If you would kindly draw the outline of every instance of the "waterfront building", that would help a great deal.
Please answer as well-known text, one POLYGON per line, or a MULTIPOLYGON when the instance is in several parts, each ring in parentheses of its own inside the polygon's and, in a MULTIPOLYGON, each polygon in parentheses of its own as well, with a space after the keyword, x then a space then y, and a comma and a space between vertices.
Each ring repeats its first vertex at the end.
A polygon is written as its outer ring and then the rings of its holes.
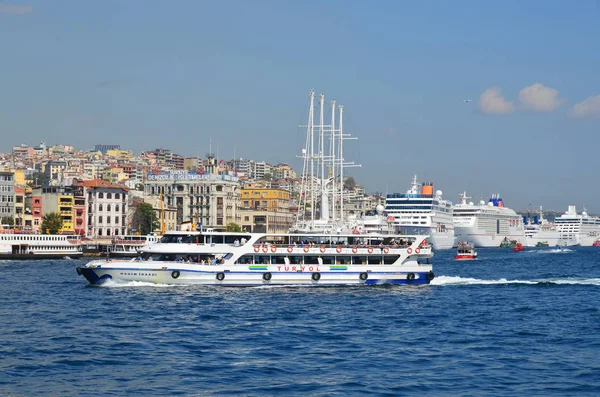
POLYGON ((10 171, 0 171, 0 218, 5 217, 14 217, 14 199, 15 193, 14 172, 10 171))
POLYGON ((177 212, 177 224, 189 222, 218 230, 225 230, 227 224, 236 221, 236 214, 240 199, 240 186, 236 176, 228 175, 206 174, 200 175, 181 170, 159 173, 149 173, 144 184, 146 198, 162 198, 167 208, 175 208, 177 212))
POLYGON ((41 211, 42 216, 51 213, 58 213, 61 217, 63 222, 62 231, 64 233, 72 234, 74 231, 74 201, 73 188, 70 186, 45 186, 40 188, 34 189, 34 195, 41 195, 42 200, 41 211))
MULTIPOLYGON (((87 205, 87 222, 88 235, 96 237, 109 237, 128 234, 128 222, 127 218, 128 210, 128 189, 122 185, 98 179, 84 181, 80 180, 74 180, 74 187, 83 187, 83 192, 77 198, 84 197, 87 205)), ((82 215, 86 213, 82 210, 82 215)))

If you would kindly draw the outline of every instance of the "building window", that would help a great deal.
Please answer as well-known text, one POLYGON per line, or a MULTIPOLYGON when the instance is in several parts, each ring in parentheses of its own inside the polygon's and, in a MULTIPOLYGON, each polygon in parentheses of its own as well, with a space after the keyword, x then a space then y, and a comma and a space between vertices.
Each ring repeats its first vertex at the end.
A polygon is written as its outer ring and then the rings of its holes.
POLYGON ((103 222, 103 217, 101 216, 99 216, 98 221, 99 224, 102 224, 103 222))
POLYGON ((98 198, 104 198, 104 196, 103 192, 99 192, 98 194, 98 198))
POLYGON ((216 222, 218 226, 219 225, 223 225, 223 218, 217 218, 216 222))
POLYGON ((98 229, 98 236, 102 236, 103 235, 102 230, 103 229, 98 229))
POLYGON ((120 197, 119 193, 115 193, 115 199, 119 199, 120 197))
POLYGON ((115 235, 119 235, 119 230, 117 229, 114 230, 114 235, 117 236, 115 235))
POLYGON ((117 226, 119 223, 119 218, 116 216, 115 215, 114 222, 117 226))
POLYGON ((107 216, 106 223, 109 224, 111 223, 111 220, 110 216, 107 216))
POLYGON ((107 199, 112 199, 112 194, 111 193, 107 193, 107 199))
POLYGON ((119 205, 115 205, 115 211, 118 212, 119 210, 119 205))
POLYGON ((222 192, 223 191, 223 187, 221 185, 217 185, 216 187, 216 191, 218 192, 222 192))
POLYGON ((99 204, 99 211, 103 211, 103 205, 101 204, 99 204))
POLYGON ((249 216, 245 216, 244 219, 245 221, 249 221, 249 216))
POLYGON ((110 212, 111 210, 111 205, 109 204, 107 204, 107 211, 110 212))

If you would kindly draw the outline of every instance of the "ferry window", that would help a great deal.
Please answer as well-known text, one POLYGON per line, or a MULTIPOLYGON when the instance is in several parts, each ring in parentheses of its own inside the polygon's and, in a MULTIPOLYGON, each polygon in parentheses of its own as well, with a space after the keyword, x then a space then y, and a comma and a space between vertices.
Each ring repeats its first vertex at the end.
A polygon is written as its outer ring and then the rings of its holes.
POLYGON ((290 264, 299 264, 303 263, 302 259, 304 258, 301 256, 291 256, 289 257, 290 261, 290 264))
POLYGON ((334 264, 335 264, 335 257, 331 256, 326 256, 322 257, 323 264, 329 265, 334 264))
POLYGON ((351 257, 349 256, 337 256, 337 260, 336 263, 339 264, 351 264, 351 257))
POLYGON ((353 256, 352 259, 352 263, 355 264, 367 264, 367 257, 365 256, 353 256))
POLYGON ((285 264, 285 256, 276 255, 278 256, 274 256, 271 258, 272 264, 285 264))
POLYGON ((368 257, 368 263, 371 264, 382 264, 382 256, 377 256, 373 255, 368 257))
POLYGON ((318 259, 318 257, 314 256, 305 256, 304 259, 304 264, 308 264, 310 265, 315 264, 319 264, 318 259))
POLYGON ((384 264, 389 265, 393 264, 398 259, 398 255, 387 255, 383 257, 383 262, 384 264))

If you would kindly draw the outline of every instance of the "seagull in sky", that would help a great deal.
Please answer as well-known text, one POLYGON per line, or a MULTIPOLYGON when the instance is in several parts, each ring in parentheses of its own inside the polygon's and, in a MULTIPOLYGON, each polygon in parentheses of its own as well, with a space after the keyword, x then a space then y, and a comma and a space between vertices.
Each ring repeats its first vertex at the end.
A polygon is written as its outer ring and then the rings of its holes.
POLYGON ((466 99, 462 101, 464 102, 462 103, 469 103, 473 101, 470 99, 466 99))

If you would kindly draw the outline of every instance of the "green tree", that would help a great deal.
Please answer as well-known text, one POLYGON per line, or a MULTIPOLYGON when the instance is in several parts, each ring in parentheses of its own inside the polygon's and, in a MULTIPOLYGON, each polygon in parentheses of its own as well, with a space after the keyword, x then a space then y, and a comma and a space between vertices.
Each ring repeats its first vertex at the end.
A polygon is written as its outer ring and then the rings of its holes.
POLYGON ((14 226, 15 222, 13 217, 11 216, 5 216, 7 217, 2 217, 0 220, 0 224, 5 225, 14 226))
POLYGON ((30 181, 28 184, 31 187, 39 186, 43 186, 48 184, 48 181, 45 174, 41 172, 36 171, 29 177, 30 181))
POLYGON ((344 189, 349 190, 354 190, 356 183, 353 177, 351 176, 350 176, 346 178, 344 182, 344 189))
POLYGON ((233 222, 230 222, 227 226, 227 231, 232 232, 241 232, 243 231, 241 227, 237 224, 233 222))
POLYGON ((132 225, 136 228, 139 233, 143 235, 149 234, 156 230, 160 228, 159 216, 155 212, 151 204, 145 203, 140 203, 137 207, 134 213, 132 221, 132 225))
POLYGON ((43 234, 58 234, 62 228, 63 224, 63 218, 57 213, 54 212, 43 215, 41 229, 43 234))

